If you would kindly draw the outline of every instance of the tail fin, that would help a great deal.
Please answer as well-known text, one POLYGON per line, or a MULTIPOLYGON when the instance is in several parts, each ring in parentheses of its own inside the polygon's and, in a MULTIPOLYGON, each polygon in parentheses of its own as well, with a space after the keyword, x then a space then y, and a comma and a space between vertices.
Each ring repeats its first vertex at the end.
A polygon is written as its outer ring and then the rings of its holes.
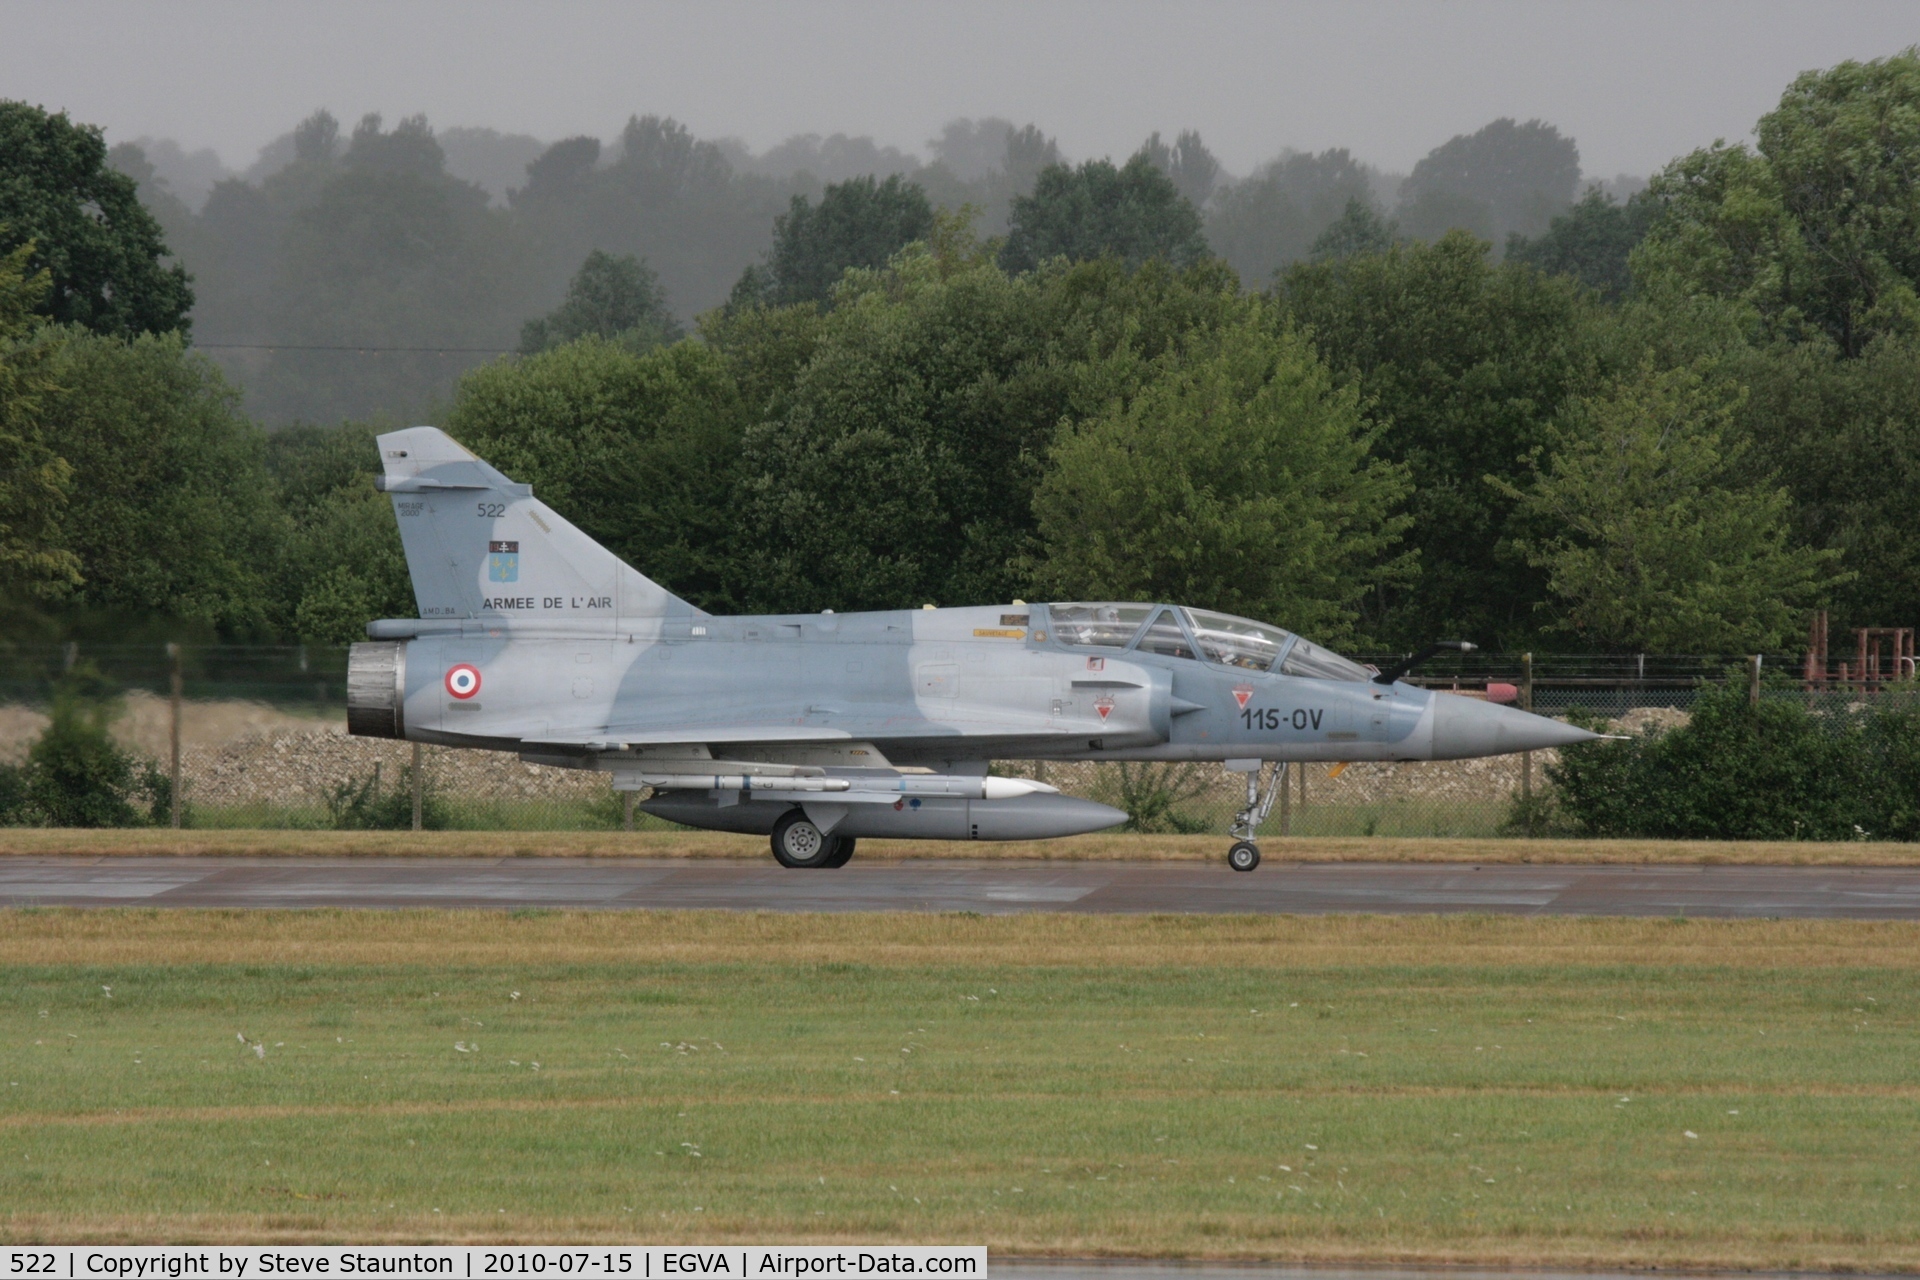
POLYGON ((533 497, 530 485, 516 484, 435 427, 419 426, 378 436, 384 471, 376 485, 391 496, 422 619, 595 620, 690 617, 699 611, 640 574, 533 497))

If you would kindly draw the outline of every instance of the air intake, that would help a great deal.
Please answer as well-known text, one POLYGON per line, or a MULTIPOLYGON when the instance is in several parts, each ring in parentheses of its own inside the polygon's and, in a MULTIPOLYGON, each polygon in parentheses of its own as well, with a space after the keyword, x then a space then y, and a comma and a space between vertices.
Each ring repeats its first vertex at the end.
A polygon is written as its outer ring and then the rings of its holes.
POLYGON ((351 735, 404 739, 405 642, 362 642, 351 645, 348 673, 348 730, 351 735))

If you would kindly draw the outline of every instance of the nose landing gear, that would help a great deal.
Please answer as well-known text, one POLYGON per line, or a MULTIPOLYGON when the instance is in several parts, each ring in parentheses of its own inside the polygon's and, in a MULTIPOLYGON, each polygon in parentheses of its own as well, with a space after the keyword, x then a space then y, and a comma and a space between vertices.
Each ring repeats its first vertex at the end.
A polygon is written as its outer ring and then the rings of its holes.
POLYGON ((1270 778, 1262 789, 1259 767, 1247 772, 1247 806, 1236 813, 1229 833, 1236 838, 1228 853, 1228 866, 1236 872, 1251 872, 1260 864, 1261 856, 1254 838, 1259 828, 1268 817, 1287 780, 1289 765, 1285 762, 1277 762, 1270 766, 1270 778))

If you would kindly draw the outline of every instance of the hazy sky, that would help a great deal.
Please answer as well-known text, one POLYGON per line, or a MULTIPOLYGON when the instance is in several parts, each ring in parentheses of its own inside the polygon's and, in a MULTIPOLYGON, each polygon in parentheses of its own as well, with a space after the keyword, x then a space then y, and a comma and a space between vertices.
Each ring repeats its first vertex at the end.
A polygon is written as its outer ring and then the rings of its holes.
POLYGON ((672 114, 704 137, 738 136, 759 150, 795 133, 853 132, 918 151, 948 118, 994 114, 1041 124, 1072 157, 1129 154, 1151 130, 1197 129, 1230 169, 1240 173, 1284 148, 1348 147, 1363 160, 1403 171, 1434 145, 1500 116, 1547 119, 1577 139, 1588 174, 1645 173, 1715 136, 1743 137, 1798 71, 1893 53, 1920 40, 1920 5, 1911 0, 1743 0, 1301 3, 985 0, 968 3, 817 3, 359 0, 165 3, 161 0, 0 0, 0 97, 27 99, 106 127, 111 140, 151 134, 216 149, 234 168, 318 105, 350 124, 363 112, 426 113, 435 126, 486 125, 550 139, 583 132, 611 138, 630 114, 672 114))

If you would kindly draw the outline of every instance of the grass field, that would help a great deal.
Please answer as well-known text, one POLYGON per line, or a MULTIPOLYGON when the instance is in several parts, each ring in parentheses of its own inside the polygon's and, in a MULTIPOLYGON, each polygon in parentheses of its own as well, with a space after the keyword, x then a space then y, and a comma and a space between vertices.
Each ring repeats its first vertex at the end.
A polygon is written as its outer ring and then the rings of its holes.
MULTIPOLYGON (((657 857, 770 859, 766 838, 684 830, 625 833, 616 831, 329 831, 244 829, 171 831, 162 829, 101 830, 0 828, 0 856, 176 856, 657 857)), ((1273 862, 1402 862, 1621 864, 1920 865, 1920 843, 1592 840, 1299 835, 1289 838, 1261 837, 1262 853, 1273 862)), ((918 858, 1194 861, 1223 859, 1228 841, 1224 835, 1154 835, 1109 833, 1032 842, 861 840, 857 857, 862 861, 918 858)))
POLYGON ((1920 1269, 1920 927, 1911 924, 1483 919, 868 916, 848 918, 711 914, 83 912, 0 912, 0 1235, 20 1239, 596 1239, 981 1242, 1006 1251, 1619 1265, 1920 1269))

